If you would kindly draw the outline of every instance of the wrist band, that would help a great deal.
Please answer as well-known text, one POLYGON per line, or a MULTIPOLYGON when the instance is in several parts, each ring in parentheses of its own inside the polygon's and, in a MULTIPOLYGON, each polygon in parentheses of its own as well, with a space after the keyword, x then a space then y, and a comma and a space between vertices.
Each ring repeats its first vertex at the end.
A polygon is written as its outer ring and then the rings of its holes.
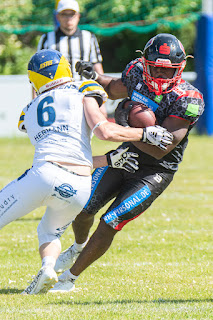
POLYGON ((94 127, 92 130, 92 134, 96 128, 97 128, 102 124, 108 122, 107 120, 103 120, 103 121, 98 122, 94 127))

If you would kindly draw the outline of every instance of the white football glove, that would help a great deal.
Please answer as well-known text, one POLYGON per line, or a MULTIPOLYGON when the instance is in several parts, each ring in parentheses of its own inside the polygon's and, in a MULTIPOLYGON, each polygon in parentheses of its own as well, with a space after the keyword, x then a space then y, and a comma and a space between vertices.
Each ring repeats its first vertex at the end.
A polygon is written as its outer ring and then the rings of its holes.
POLYGON ((107 157, 108 166, 119 169, 123 169, 129 172, 133 173, 140 168, 138 166, 138 161, 135 159, 134 158, 140 156, 136 153, 130 152, 128 152, 129 147, 128 147, 124 149, 118 149, 114 151, 110 152, 106 155, 107 157))
POLYGON ((143 129, 143 135, 141 140, 146 143, 154 145, 159 147, 160 149, 165 150, 167 149, 167 146, 172 144, 173 136, 170 132, 167 131, 167 129, 157 125, 153 126, 150 126, 143 129))

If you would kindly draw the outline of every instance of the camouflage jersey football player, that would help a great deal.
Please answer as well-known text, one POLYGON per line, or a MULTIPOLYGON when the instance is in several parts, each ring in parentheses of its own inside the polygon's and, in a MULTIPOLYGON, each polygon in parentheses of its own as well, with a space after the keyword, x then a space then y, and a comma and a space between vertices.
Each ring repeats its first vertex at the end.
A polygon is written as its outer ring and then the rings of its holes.
MULTIPOLYGON (((60 255, 56 263, 56 271, 68 269, 81 250, 81 254, 69 271, 65 271, 59 278, 59 281, 52 290, 69 291, 73 288, 75 279, 91 264, 106 252, 110 246, 116 233, 123 228, 125 224, 141 215, 166 188, 171 182, 179 164, 182 160, 184 151, 187 145, 189 133, 196 123, 204 110, 203 96, 195 87, 181 78, 187 59, 183 46, 177 38, 170 34, 159 34, 148 41, 142 53, 142 57, 130 62, 124 70, 120 79, 100 75, 95 73, 90 64, 82 61, 77 63, 76 68, 79 73, 100 83, 106 90, 110 99, 119 99, 127 97, 132 100, 142 102, 151 108, 155 113, 158 124, 166 128, 174 137, 172 145, 168 146, 166 151, 142 142, 126 142, 118 148, 129 146, 129 150, 139 154, 139 170, 134 173, 130 173, 107 167, 99 168, 94 171, 92 181, 92 190, 90 198, 80 215, 76 219, 73 224, 75 236, 75 244, 60 255), (115 199, 103 215, 97 228, 84 249, 85 245, 95 214, 114 197, 115 199)), ((116 107, 115 116, 116 122, 124 126, 128 126, 128 116, 129 110, 123 108, 125 99, 116 107)))
MULTIPOLYGON (((129 63, 126 67, 122 74, 122 82, 127 88, 129 96, 131 100, 138 101, 150 107, 155 113, 158 125, 162 125, 163 121, 168 117, 183 119, 189 121, 189 126, 186 134, 180 143, 169 153, 159 160, 141 151, 140 164, 153 167, 157 167, 161 166, 167 169, 171 172, 177 171, 178 165, 182 160, 184 151, 187 145, 189 132, 194 127, 204 110, 204 103, 202 94, 191 84, 182 79, 180 81, 176 87, 171 91, 167 93, 157 94, 153 91, 152 92, 143 80, 143 63, 141 57, 129 63)), ((118 123, 119 119, 117 119, 118 123)))

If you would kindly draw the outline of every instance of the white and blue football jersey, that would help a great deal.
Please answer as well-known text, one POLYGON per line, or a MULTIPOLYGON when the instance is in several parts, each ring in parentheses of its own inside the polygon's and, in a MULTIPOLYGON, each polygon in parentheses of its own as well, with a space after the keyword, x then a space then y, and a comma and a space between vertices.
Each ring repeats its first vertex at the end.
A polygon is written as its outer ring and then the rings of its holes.
POLYGON ((83 102, 84 95, 96 96, 104 102, 107 100, 107 95, 102 86, 92 80, 88 80, 81 82, 67 83, 49 91, 42 93, 37 97, 22 111, 18 125, 20 130, 26 131, 31 142, 35 147, 34 163, 37 161, 61 161, 74 164, 92 166, 91 138, 92 136, 91 130, 87 123, 84 113, 83 102))

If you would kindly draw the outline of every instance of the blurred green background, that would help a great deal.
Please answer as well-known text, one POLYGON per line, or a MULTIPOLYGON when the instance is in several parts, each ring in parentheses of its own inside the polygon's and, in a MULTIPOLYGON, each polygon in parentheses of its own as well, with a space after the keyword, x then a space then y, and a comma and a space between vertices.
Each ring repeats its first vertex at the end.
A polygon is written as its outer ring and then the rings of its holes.
MULTIPOLYGON (((121 72, 127 63, 139 55, 134 52, 138 49, 142 50, 147 41, 156 33, 165 32, 172 33, 180 39, 184 46, 187 54, 194 54, 194 46, 196 35, 196 23, 200 16, 202 4, 202 0, 179 0, 178 2, 174 0, 126 0, 125 2, 121 0, 109 0, 104 2, 99 0, 79 0, 81 12, 80 28, 89 30, 95 33, 99 41, 102 54, 104 59, 103 64, 105 72, 121 72)), ((4 75, 17 74, 26 74, 28 60, 36 51, 38 42, 40 37, 43 33, 54 29, 54 18, 55 0, 3 0, 0 5, 0 74, 4 75)), ((194 61, 190 58, 185 71, 194 71, 194 61)))

